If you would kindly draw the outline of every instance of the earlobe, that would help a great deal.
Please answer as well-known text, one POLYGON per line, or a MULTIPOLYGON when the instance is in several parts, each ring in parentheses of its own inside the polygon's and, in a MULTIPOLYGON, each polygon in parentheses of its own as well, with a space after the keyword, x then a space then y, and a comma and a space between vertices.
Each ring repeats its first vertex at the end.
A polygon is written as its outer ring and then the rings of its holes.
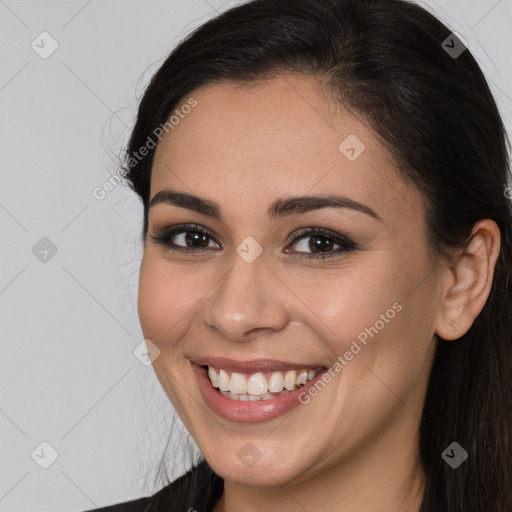
POLYGON ((445 269, 444 275, 440 277, 443 281, 441 301, 435 331, 440 338, 447 340, 454 340, 459 338, 467 332, 484 306, 487 300, 491 289, 495 265, 499 254, 500 242, 500 232, 496 223, 488 218, 475 224, 468 245, 451 265, 445 269))
POLYGON ((470 327, 474 319, 469 314, 470 324, 468 325, 469 302, 467 294, 464 296, 458 291, 456 296, 450 291, 450 298, 444 301, 443 308, 439 314, 435 332, 440 338, 447 340, 454 340, 460 338, 470 327))

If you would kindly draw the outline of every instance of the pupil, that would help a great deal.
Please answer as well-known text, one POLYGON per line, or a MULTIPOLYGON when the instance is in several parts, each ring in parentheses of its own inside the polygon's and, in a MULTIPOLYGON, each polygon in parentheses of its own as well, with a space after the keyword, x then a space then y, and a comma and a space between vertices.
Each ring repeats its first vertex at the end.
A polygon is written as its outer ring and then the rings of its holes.
POLYGON ((200 247, 204 247, 208 246, 207 234, 206 236, 205 234, 198 232, 187 232, 186 237, 186 241, 187 245, 191 245, 197 247, 196 242, 199 242, 200 246, 200 247))
POLYGON ((311 237, 310 248, 314 253, 317 249, 319 252, 323 252, 322 249, 328 249, 333 246, 332 245, 332 241, 325 237, 321 236, 317 236, 315 237, 311 237))

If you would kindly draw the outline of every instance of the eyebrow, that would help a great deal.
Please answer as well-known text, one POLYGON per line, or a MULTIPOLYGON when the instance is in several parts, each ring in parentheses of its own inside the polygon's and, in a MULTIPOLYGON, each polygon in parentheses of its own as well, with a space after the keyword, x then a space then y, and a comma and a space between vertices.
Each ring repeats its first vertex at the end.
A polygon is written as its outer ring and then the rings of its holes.
MULTIPOLYGON (((289 215, 303 213, 324 208, 345 208, 364 213, 381 222, 383 222, 382 218, 372 209, 367 205, 344 196, 330 194, 328 195, 300 196, 285 198, 280 198, 273 202, 267 212, 268 216, 274 221, 289 215)), ((197 196, 193 194, 167 189, 163 189, 156 193, 149 203, 149 208, 153 207, 158 204, 168 204, 188 209, 209 217, 223 221, 220 205, 214 201, 197 196)))

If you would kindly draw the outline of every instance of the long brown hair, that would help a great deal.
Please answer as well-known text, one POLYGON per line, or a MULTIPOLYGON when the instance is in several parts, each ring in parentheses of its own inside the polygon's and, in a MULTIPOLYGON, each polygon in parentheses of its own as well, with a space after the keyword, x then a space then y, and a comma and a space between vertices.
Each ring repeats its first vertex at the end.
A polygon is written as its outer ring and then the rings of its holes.
MULTIPOLYGON (((428 204, 426 212, 431 247, 440 254, 464 246, 475 222, 486 217, 495 220, 501 231, 501 249, 488 302, 467 333, 454 342, 440 341, 433 365, 420 428, 420 455, 428 479, 420 512, 510 512, 512 508, 511 460, 512 396, 511 370, 512 360, 512 221, 511 204, 504 191, 510 183, 508 144, 501 116, 480 68, 468 48, 456 57, 442 45, 453 32, 424 8, 404 0, 253 0, 227 11, 198 28, 175 48, 150 82, 141 101, 126 155, 125 177, 144 203, 144 239, 146 233, 153 150, 136 162, 131 156, 167 121, 173 110, 199 86, 220 81, 248 82, 290 71, 316 76, 346 109, 360 116, 380 136, 393 155, 404 178, 424 194, 428 204), (440 456, 454 440, 468 452, 468 460, 454 470, 440 456)), ((168 511, 203 510, 202 496, 218 497, 223 483, 203 461, 163 508, 168 511)))

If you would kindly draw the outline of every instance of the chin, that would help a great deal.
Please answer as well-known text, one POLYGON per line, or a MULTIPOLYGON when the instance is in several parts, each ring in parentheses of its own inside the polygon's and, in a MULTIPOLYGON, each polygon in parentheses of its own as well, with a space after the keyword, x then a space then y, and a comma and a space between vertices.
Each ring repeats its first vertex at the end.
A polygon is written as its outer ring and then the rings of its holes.
POLYGON ((294 481, 302 476, 304 469, 293 461, 284 460, 283 455, 279 458, 277 463, 273 460, 267 460, 263 457, 259 460, 248 458, 242 461, 238 458, 237 453, 232 453, 229 457, 223 456, 212 460, 208 459, 207 460, 213 471, 224 479, 235 484, 245 486, 267 488, 281 487, 294 481))

